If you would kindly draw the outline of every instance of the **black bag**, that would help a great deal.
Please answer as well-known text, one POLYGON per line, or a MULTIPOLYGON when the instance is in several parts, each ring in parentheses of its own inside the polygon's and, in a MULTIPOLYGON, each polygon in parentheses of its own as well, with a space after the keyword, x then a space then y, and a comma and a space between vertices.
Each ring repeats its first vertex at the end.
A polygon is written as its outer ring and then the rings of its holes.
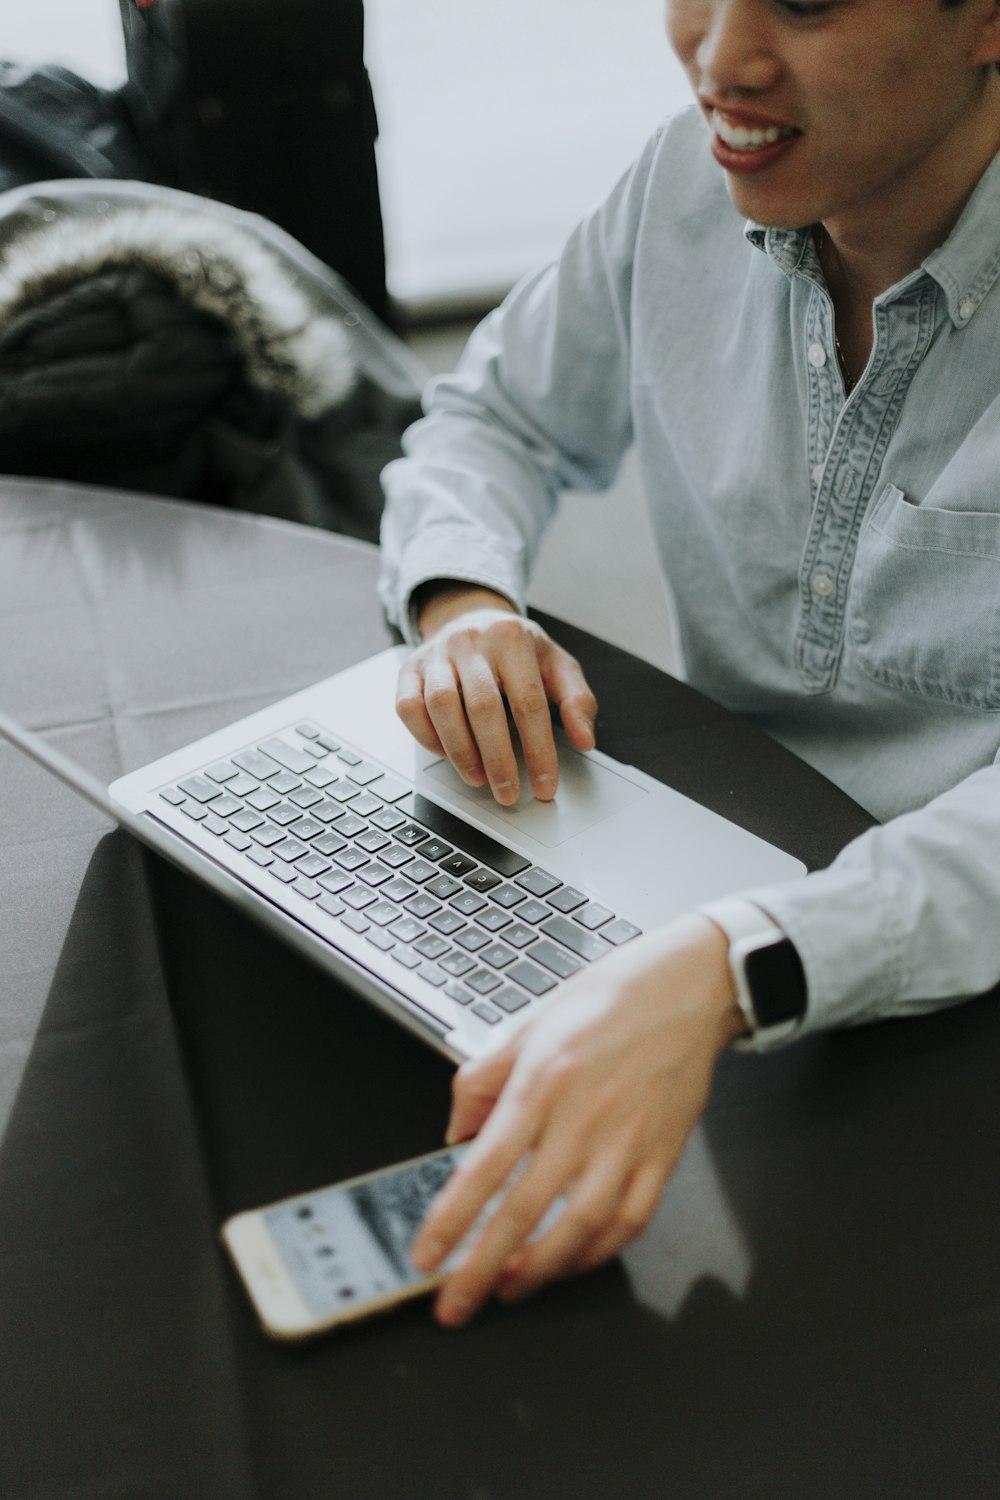
POLYGON ((384 321, 387 314, 384 243, 375 158, 376 116, 364 60, 364 0, 144 0, 119 0, 125 34, 129 79, 120 96, 144 151, 152 159, 153 180, 251 210, 278 224, 340 274, 384 321))
POLYGON ((129 179, 150 180, 154 170, 152 159, 144 149, 119 92, 99 88, 64 68, 52 66, 30 69, 9 61, 0 61, 0 192, 39 181, 66 178, 129 179))

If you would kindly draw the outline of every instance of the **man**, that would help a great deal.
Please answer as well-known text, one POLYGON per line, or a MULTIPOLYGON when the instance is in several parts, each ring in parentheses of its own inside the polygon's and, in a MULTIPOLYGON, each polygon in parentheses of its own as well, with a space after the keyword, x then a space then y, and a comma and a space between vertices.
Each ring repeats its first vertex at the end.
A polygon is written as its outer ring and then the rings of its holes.
POLYGON ((996 915, 1000 832, 1000 420, 1000 0, 667 0, 667 32, 692 81, 697 106, 666 125, 603 207, 571 237, 557 266, 523 283, 475 336, 457 376, 439 384, 401 462, 387 470, 384 599, 419 646, 400 676, 399 712, 416 737, 506 804, 517 797, 517 772, 502 702, 510 703, 536 797, 553 796, 558 774, 547 709, 554 702, 574 745, 592 747, 595 704, 577 665, 521 615, 525 565, 561 488, 607 485, 627 444, 636 441, 658 541, 676 597, 689 680, 797 750, 885 821, 824 871, 685 918, 633 942, 585 973, 496 1056, 459 1070, 448 1138, 478 1137, 413 1247, 418 1265, 436 1267, 522 1156, 531 1160, 462 1270, 451 1275, 437 1298, 440 1321, 461 1324, 492 1291, 508 1299, 615 1254, 646 1222, 704 1104, 718 1053, 748 1028, 729 968, 729 936, 778 926, 801 958, 809 1001, 800 1030, 916 1011, 986 989, 1000 977, 996 915), (530 1230, 559 1193, 568 1199, 560 1220, 534 1244, 530 1230))

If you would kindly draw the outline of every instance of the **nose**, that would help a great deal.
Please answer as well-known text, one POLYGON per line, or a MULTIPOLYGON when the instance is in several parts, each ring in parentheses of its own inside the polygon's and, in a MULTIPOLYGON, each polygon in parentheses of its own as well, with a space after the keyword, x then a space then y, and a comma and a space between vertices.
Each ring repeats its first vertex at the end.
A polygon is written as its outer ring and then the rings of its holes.
POLYGON ((780 66, 772 48, 763 7, 758 0, 710 0, 702 9, 704 18, 702 33, 695 50, 699 92, 717 97, 761 92, 775 83, 780 66))

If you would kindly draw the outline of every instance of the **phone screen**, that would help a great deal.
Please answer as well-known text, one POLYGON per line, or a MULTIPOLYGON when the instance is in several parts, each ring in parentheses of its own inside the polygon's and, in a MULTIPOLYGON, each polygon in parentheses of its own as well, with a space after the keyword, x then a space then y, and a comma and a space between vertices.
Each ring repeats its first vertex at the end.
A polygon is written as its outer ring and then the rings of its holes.
MULTIPOLYGON (((263 1211, 263 1218, 274 1242, 286 1262, 311 1313, 318 1321, 395 1293, 426 1280, 409 1262, 409 1249, 434 1198, 453 1172, 466 1149, 464 1145, 347 1186, 334 1186, 263 1211)), ((445 1269, 462 1253, 459 1247, 445 1269)))

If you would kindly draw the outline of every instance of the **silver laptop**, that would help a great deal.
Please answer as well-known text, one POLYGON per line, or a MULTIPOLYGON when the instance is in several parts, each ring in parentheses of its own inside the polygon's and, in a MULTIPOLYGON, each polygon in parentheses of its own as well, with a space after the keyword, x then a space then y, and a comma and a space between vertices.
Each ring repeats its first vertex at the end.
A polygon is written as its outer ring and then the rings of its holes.
POLYGON ((559 790, 553 803, 539 803, 526 790, 515 808, 500 808, 487 790, 469 790, 448 764, 417 747, 393 712, 396 677, 404 647, 378 655, 121 778, 107 791, 41 741, 0 716, 0 731, 149 844, 457 1062, 490 1051, 551 998, 572 975, 656 924, 734 890, 804 875, 803 863, 637 770, 596 751, 583 756, 561 738, 559 790))

